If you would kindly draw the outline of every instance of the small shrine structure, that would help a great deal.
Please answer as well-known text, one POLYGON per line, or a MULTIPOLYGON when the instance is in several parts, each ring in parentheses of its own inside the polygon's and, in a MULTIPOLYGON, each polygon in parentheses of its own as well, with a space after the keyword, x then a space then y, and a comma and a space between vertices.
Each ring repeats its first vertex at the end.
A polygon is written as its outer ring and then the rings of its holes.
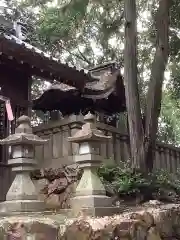
MULTIPOLYGON (((13 24, 4 19, 0 19, 0 87, 1 91, 0 94, 10 100, 13 113, 16 119, 23 114, 30 115, 31 109, 38 110, 45 112, 59 111, 63 116, 73 114, 78 114, 85 111, 87 113, 89 110, 95 112, 104 112, 111 115, 118 112, 125 111, 125 97, 123 81, 119 67, 115 62, 101 65, 87 71, 83 70, 84 69, 79 70, 74 67, 67 66, 69 64, 64 64, 59 60, 31 45, 26 41, 21 39, 20 34, 14 29, 13 24), (47 81, 53 82, 49 89, 42 94, 38 99, 32 101, 31 96, 32 76, 36 76, 47 81), (118 105, 113 103, 118 101, 118 105)), ((5 129, 7 129, 7 118, 5 113, 2 113, 0 121, 1 123, 1 131, 0 136, 4 134, 5 129)), ((16 26, 19 24, 22 29, 25 29, 21 23, 17 23, 16 26)), ((2 106, 1 112, 3 112, 4 103, 2 106)))
MULTIPOLYGON (((77 115, 81 113, 85 114, 89 111, 96 113, 104 113, 108 115, 112 115, 125 110, 125 97, 123 79, 120 73, 119 66, 115 62, 104 64, 88 70, 79 70, 75 67, 70 66, 61 62, 61 61, 33 46, 29 42, 26 38, 26 27, 20 22, 12 23, 1 16, 0 19, 0 139, 6 138, 10 134, 14 133, 16 125, 16 120, 22 115, 31 116, 31 110, 39 110, 53 114, 53 112, 61 113, 62 116, 69 116, 73 114, 77 115), (31 92, 33 82, 32 77, 34 76, 39 77, 41 81, 45 80, 52 83, 49 89, 44 92, 38 99, 32 101, 31 92), (6 102, 8 101, 11 105, 10 107, 12 110, 13 120, 8 118, 6 102)), ((9 155, 11 149, 1 145, 0 150, 0 181, 4 179, 2 183, 3 187, 3 194, 4 198, 9 186, 7 179, 12 182, 10 176, 5 176, 5 169, 8 169, 7 162, 9 155)))
POLYGON ((93 68, 88 70, 87 75, 90 78, 85 80, 85 84, 83 88, 79 88, 62 83, 57 83, 53 84, 37 99, 33 103, 33 109, 35 110, 50 111, 48 112, 58 111, 64 116, 70 115, 74 114, 78 116, 81 112, 84 116, 88 111, 99 114, 106 114, 107 116, 111 116, 116 113, 124 112, 126 110, 125 103, 125 92, 124 88, 123 79, 120 73, 120 69, 119 65, 115 62, 109 62, 93 68))

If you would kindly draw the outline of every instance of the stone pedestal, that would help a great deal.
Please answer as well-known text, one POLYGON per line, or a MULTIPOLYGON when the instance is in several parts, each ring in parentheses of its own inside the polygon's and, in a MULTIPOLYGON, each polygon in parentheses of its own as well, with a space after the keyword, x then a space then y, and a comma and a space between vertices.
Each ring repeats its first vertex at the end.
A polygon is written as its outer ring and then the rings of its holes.
POLYGON ((75 160, 81 169, 83 169, 83 174, 81 179, 76 189, 76 192, 74 198, 72 198, 72 212, 76 215, 80 212, 89 215, 97 215, 101 216, 106 215, 110 215, 118 211, 118 209, 113 207, 111 198, 106 196, 106 192, 104 187, 97 173, 97 169, 103 161, 103 157, 99 153, 98 147, 102 142, 106 141, 112 137, 106 136, 101 131, 96 128, 94 115, 88 113, 84 119, 86 123, 82 126, 82 130, 79 130, 73 137, 69 137, 69 141, 74 142, 79 144, 79 155, 75 156, 75 160))
POLYGON ((1 203, 0 204, 0 213, 27 212, 34 212, 41 211, 45 210, 45 203, 39 200, 38 199, 38 195, 35 187, 30 177, 30 172, 34 170, 34 168, 37 164, 34 158, 34 146, 43 144, 48 140, 44 140, 33 134, 32 133, 32 129, 30 125, 30 119, 26 116, 21 116, 17 122, 18 126, 15 131, 15 134, 11 135, 5 139, 1 140, 0 144, 11 146, 11 155, 8 164, 12 166, 12 170, 16 174, 13 182, 6 196, 6 201, 1 203))

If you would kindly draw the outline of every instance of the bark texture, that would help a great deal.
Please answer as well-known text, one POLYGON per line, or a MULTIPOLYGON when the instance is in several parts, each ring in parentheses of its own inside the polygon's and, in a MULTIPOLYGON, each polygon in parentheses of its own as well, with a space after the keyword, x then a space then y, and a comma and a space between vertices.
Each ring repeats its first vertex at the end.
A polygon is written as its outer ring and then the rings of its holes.
POLYGON ((137 77, 137 34, 136 11, 136 0, 125 0, 124 3, 125 25, 125 39, 124 62, 124 77, 125 85, 126 103, 128 115, 129 130, 130 138, 131 153, 132 163, 135 168, 145 169, 144 156, 144 147, 143 145, 144 141, 142 121, 140 106, 137 77))
POLYGON ((145 137, 146 141, 145 148, 145 156, 146 166, 149 171, 152 171, 153 165, 154 152, 155 144, 157 136, 158 124, 158 120, 161 108, 162 92, 163 81, 164 79, 164 74, 168 60, 169 50, 169 21, 170 23, 169 15, 170 7, 173 1, 169 0, 159 0, 159 8, 157 12, 155 22, 157 35, 156 46, 156 50, 154 58, 152 65, 151 73, 151 77, 149 83, 147 98, 147 102, 145 116, 146 114, 145 129, 145 137))
POLYGON ((136 0, 124 0, 125 14, 125 46, 124 59, 125 69, 124 78, 125 82, 126 102, 128 114, 128 118, 131 150, 131 155, 133 167, 146 171, 152 171, 153 167, 154 149, 157 136, 158 122, 161 107, 162 89, 165 71, 168 59, 169 49, 169 13, 172 0, 159 0, 159 7, 155 18, 156 32, 156 50, 152 66, 147 97, 145 116, 145 126, 143 126, 138 90, 137 73, 137 33, 136 26, 137 28, 136 19, 136 0))

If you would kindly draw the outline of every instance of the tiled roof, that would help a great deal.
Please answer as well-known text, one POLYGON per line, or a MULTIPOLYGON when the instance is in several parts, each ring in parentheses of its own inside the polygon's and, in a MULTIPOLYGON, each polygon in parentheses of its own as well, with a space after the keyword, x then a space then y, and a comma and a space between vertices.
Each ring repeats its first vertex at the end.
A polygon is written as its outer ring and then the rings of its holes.
POLYGON ((106 71, 104 67, 100 74, 98 79, 98 70, 96 73, 96 77, 94 82, 88 83, 85 84, 83 91, 79 91, 77 88, 71 87, 65 84, 53 84, 37 99, 33 101, 33 109, 38 110, 49 111, 56 110, 60 110, 63 115, 66 115, 74 113, 76 114, 82 111, 86 111, 86 109, 90 109, 94 111, 105 112, 111 114, 116 112, 125 111, 125 99, 123 79, 120 73, 119 69, 115 68, 114 71, 109 72, 111 64, 106 66, 106 71), (118 102, 118 105, 113 103, 118 102))
MULTIPOLYGON (((83 93, 81 93, 81 95, 87 98, 92 98, 97 99, 106 98, 115 90, 116 82, 118 78, 119 74, 119 70, 116 70, 113 74, 104 72, 101 76, 99 80, 97 79, 96 78, 94 82, 87 82, 84 87, 83 93)), ((52 90, 59 91, 59 95, 60 94, 63 92, 75 91, 77 90, 75 87, 69 86, 66 84, 61 83, 59 84, 52 84, 46 91, 45 89, 46 94, 47 92, 52 90)))
POLYGON ((54 80, 54 79, 58 81, 77 88, 83 88, 86 82, 93 81, 93 79, 88 72, 82 69, 80 70, 75 67, 71 67, 66 64, 62 63, 59 59, 53 57, 28 43, 17 38, 16 36, 4 33, 0 33, 0 54, 10 59, 14 60, 20 64, 28 64, 32 71, 32 75, 36 75, 47 79, 54 80))
POLYGON ((17 44, 20 45, 22 45, 23 46, 29 50, 33 51, 31 52, 36 52, 38 54, 42 55, 46 58, 50 59, 54 61, 57 61, 58 63, 58 59, 57 59, 46 53, 35 47, 28 43, 23 41, 20 39, 19 39, 13 35, 2 34, 4 35, 2 36, 8 40, 13 41, 17 44))

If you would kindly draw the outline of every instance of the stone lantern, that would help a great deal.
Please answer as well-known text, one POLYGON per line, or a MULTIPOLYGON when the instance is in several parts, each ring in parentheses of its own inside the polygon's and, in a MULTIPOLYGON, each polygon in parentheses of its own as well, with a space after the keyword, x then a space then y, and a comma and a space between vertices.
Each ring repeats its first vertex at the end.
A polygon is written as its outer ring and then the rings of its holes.
POLYGON ((77 132, 74 136, 68 138, 69 142, 79 143, 79 154, 75 156, 75 160, 81 169, 83 169, 83 174, 77 187, 75 195, 72 199, 72 210, 82 211, 86 212, 91 215, 108 215, 107 209, 111 215, 111 211, 108 210, 112 207, 111 198, 106 196, 106 192, 104 187, 97 173, 97 169, 103 161, 103 157, 99 154, 99 150, 100 144, 107 140, 111 139, 111 136, 105 136, 102 131, 97 129, 95 123, 95 116, 89 113, 84 117, 85 124, 81 127, 83 128, 77 132))
POLYGON ((0 204, 0 212, 34 212, 41 211, 45 209, 45 203, 39 200, 38 199, 38 195, 35 187, 31 179, 30 174, 34 169, 37 164, 34 158, 34 145, 41 145, 47 142, 47 140, 44 140, 37 136, 32 133, 32 129, 30 125, 30 121, 29 117, 25 116, 21 116, 17 121, 18 126, 15 130, 15 133, 0 141, 0 144, 5 145, 11 146, 11 151, 10 158, 8 161, 8 165, 12 166, 12 169, 15 173, 15 177, 13 182, 6 196, 6 201, 1 203, 0 204))

